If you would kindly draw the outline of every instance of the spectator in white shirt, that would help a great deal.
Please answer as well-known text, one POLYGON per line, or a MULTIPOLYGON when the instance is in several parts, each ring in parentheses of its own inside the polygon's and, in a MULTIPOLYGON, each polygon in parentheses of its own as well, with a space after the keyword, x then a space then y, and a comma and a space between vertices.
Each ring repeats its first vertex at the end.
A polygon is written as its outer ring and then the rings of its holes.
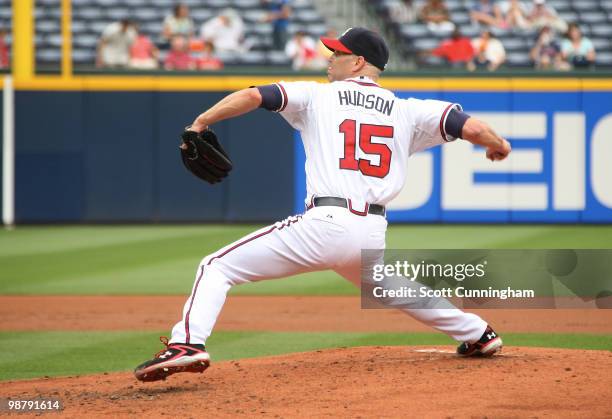
POLYGON ((137 37, 137 33, 132 24, 127 18, 121 21, 109 24, 104 30, 99 41, 96 62, 97 67, 123 67, 127 66, 130 58, 130 47, 137 37))
POLYGON ((475 54, 474 61, 467 67, 472 71, 478 68, 485 68, 490 71, 495 71, 506 61, 506 53, 502 43, 497 39, 493 37, 490 31, 486 30, 482 32, 480 37, 473 40, 472 44, 475 54))
POLYGON ((175 6, 171 15, 166 16, 163 25, 162 36, 168 43, 175 36, 182 36, 188 39, 192 37, 194 32, 194 25, 189 13, 189 9, 187 5, 179 3, 175 6))
POLYGON ((566 22, 561 19, 557 14, 555 10, 552 6, 546 4, 546 0, 534 0, 530 11, 527 17, 531 27, 538 30, 547 25, 558 32, 562 33, 566 32, 568 27, 566 22))
POLYGON ((415 5, 415 0, 400 0, 396 2, 391 4, 389 9, 390 17, 394 22, 401 23, 412 23, 416 22, 419 16, 419 11, 416 4, 415 5))
POLYGON ((314 40, 303 32, 299 31, 294 34, 293 38, 288 41, 285 48, 285 53, 291 58, 293 63, 292 66, 294 70, 303 70, 308 69, 312 70, 325 68, 327 64, 326 60, 318 54, 316 44, 314 40))
POLYGON ((521 1, 517 0, 508 0, 500 3, 499 7, 504 19, 507 28, 513 28, 526 29, 530 26, 527 17, 527 9, 525 5, 521 1))
POLYGON ((204 23, 201 27, 201 36, 204 41, 210 41, 213 45, 216 52, 240 52, 244 49, 242 44, 244 32, 244 23, 238 14, 232 9, 225 9, 217 16, 212 18, 204 23))

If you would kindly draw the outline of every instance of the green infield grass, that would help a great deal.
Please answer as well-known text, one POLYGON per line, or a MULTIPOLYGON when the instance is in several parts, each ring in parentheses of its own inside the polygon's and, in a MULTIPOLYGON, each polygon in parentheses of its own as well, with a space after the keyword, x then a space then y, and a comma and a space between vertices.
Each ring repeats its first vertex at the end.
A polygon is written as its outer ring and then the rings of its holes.
MULTIPOLYGON (((203 257, 255 230, 259 225, 223 225, 69 226, 24 226, 11 231, 0 230, 0 294, 31 294, 186 295, 191 290, 197 265, 203 257)), ((612 248, 612 226, 541 226, 459 225, 453 226, 400 225, 390 227, 386 246, 391 249, 466 248, 612 248)), ((240 286, 231 291, 236 294, 254 295, 358 295, 358 290, 333 272, 317 272, 290 278, 240 286)))
MULTIPOLYGON (((45 331, 41 332, 0 332, 0 338, 5 348, 19 348, 5 352, 0 359, 0 380, 23 379, 50 376, 68 376, 116 371, 129 371, 162 348, 158 340, 160 332, 108 331, 86 332, 45 331)), ((451 339, 439 333, 357 333, 339 332, 315 333, 283 332, 230 332, 218 331, 210 338, 207 345, 214 362, 219 361, 309 351, 326 348, 366 346, 455 345, 451 339)), ((505 346, 527 346, 581 349, 612 350, 612 336, 607 335, 569 334, 504 334, 505 346)))

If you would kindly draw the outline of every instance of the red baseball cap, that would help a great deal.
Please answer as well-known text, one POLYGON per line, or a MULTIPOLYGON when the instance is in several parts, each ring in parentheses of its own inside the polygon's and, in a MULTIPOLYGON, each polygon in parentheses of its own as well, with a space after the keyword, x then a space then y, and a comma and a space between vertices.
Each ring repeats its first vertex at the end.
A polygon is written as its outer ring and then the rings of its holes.
POLYGON ((352 54, 364 57, 366 61, 384 71, 389 58, 389 50, 383 38, 378 34, 365 28, 358 27, 356 28, 349 28, 342 36, 337 39, 322 37, 321 41, 330 51, 338 51, 349 54, 352 54))

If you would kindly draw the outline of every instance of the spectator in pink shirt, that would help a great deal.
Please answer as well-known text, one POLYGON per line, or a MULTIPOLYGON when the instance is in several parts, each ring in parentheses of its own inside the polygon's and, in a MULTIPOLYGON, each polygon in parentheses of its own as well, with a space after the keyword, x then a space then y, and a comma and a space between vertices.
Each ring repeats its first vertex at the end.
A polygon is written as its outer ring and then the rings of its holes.
POLYGON ((149 37, 139 32, 138 31, 138 27, 134 26, 137 33, 137 37, 130 47, 130 59, 128 65, 130 68, 139 69, 155 69, 159 67, 158 60, 159 52, 156 46, 152 42, 149 37))
POLYGON ((200 70, 221 70, 224 65, 220 59, 214 55, 214 47, 213 43, 209 41, 205 41, 203 45, 203 49, 201 55, 197 59, 197 68, 200 70))
POLYGON ((164 62, 164 68, 167 70, 192 70, 196 68, 196 60, 189 54, 189 47, 185 37, 181 36, 174 36, 171 41, 171 48, 164 62))

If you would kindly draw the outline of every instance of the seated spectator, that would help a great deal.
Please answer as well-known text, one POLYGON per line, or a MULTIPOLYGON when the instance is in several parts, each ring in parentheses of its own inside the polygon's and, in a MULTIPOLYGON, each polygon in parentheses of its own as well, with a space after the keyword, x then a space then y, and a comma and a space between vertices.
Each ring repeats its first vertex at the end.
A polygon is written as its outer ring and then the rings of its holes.
POLYGON ((430 31, 445 31, 449 32, 453 30, 455 26, 450 19, 449 12, 443 0, 427 0, 421 9, 419 15, 420 20, 428 25, 430 31))
POLYGON ((452 67, 461 68, 465 68, 467 64, 473 60, 474 56, 474 50, 470 39, 462 35, 460 30, 457 27, 453 32, 451 38, 443 41, 438 46, 438 47, 431 51, 431 55, 437 56, 445 59, 452 67))
POLYGON ((273 49, 278 50, 282 50, 285 48, 288 38, 288 28, 289 22, 292 12, 290 5, 290 0, 260 0, 262 4, 266 5, 270 11, 262 20, 262 22, 268 22, 273 24, 273 31, 272 35, 273 39, 273 49))
POLYGON ((527 16, 528 22, 530 27, 538 30, 545 26, 549 26, 554 30, 561 32, 567 32, 567 23, 562 20, 557 14, 555 10, 552 6, 546 4, 546 0, 533 0, 532 6, 527 16))
POLYGON ((140 33, 137 25, 134 25, 134 29, 137 34, 135 39, 130 48, 130 59, 128 65, 130 68, 139 69, 156 69, 159 65, 158 61, 159 51, 155 45, 152 42, 149 37, 144 34, 140 33))
POLYGON ((7 32, 5 29, 0 29, 0 69, 5 69, 10 67, 10 60, 9 47, 6 42, 6 38, 7 32))
POLYGON ((288 57, 292 59, 292 66, 294 70, 301 70, 308 69, 312 70, 325 68, 327 65, 327 60, 318 54, 315 42, 311 37, 307 36, 305 32, 299 31, 294 34, 292 39, 286 44, 285 52, 288 57))
POLYGON ((165 41, 168 42, 175 36, 179 35, 188 39, 192 37, 194 32, 194 25, 189 13, 189 9, 187 5, 179 3, 175 6, 171 15, 166 16, 163 23, 162 36, 165 41))
POLYGON ((209 41, 205 41, 203 45, 203 49, 201 55, 196 59, 197 65, 198 70, 221 70, 224 66, 223 62, 219 58, 214 55, 214 47, 213 43, 209 41))
POLYGON ((588 38, 583 36, 579 27, 576 23, 569 24, 569 27, 566 36, 561 45, 561 58, 565 64, 565 68, 571 67, 576 68, 586 68, 591 66, 595 63, 596 55, 593 43, 588 38))
POLYGON ((467 67, 472 71, 478 69, 485 68, 490 71, 496 71, 505 61, 506 57, 506 53, 502 43, 498 39, 494 38, 490 31, 486 30, 482 32, 480 37, 473 40, 472 43, 475 53, 474 60, 467 67))
POLYGON ((489 26, 504 27, 504 20, 500 9, 494 2, 494 0, 479 0, 472 8, 470 12, 470 16, 473 23, 478 24, 483 24, 489 26))
POLYGON ((418 15, 418 9, 416 5, 414 0, 400 0, 391 4, 390 9, 389 8, 390 17, 394 22, 401 23, 413 23, 417 21, 418 15))
POLYGON ((536 39, 536 42, 530 52, 530 57, 534 63, 535 68, 544 70, 553 69, 560 69, 560 46, 556 39, 555 33, 547 25, 540 30, 536 39))
POLYGON ((526 29, 530 26, 527 17, 527 8, 521 1, 517 0, 508 0, 503 2, 499 6, 500 10, 507 28, 513 28, 526 29))
POLYGON ((167 70, 192 70, 196 68, 196 62, 189 52, 189 45, 185 37, 178 35, 171 38, 171 48, 166 57, 164 63, 164 68, 167 70))
POLYGON ((136 32, 132 24, 127 18, 119 22, 115 22, 108 25, 104 30, 98 45, 96 64, 99 67, 124 67, 128 65, 130 54, 130 47, 136 38, 136 32))
POLYGON ((232 9, 225 9, 217 16, 210 19, 201 26, 201 36, 203 40, 212 42, 216 51, 229 52, 241 52, 243 49, 242 44, 244 32, 244 23, 238 14, 232 9))

